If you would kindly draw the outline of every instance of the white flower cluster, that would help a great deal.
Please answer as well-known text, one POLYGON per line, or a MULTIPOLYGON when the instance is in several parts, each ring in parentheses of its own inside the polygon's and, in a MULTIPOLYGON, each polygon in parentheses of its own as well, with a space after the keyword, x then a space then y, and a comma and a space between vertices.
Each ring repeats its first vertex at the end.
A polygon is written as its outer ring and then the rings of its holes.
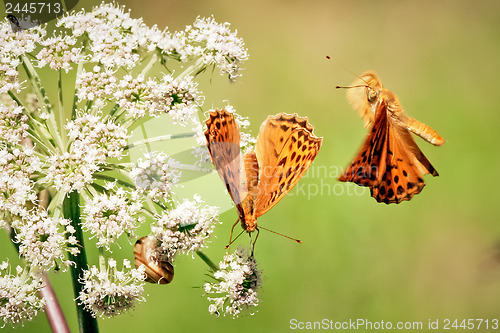
POLYGON ((222 74, 227 74, 232 81, 239 76, 238 71, 240 62, 248 59, 248 54, 242 39, 237 37, 237 32, 230 31, 230 24, 226 22, 221 24, 217 23, 213 17, 207 18, 202 18, 198 17, 192 26, 188 26, 186 29, 188 39, 192 44, 201 46, 201 51, 204 62, 208 65, 214 64, 218 67, 222 74))
POLYGON ((45 47, 36 55, 38 62, 38 66, 41 68, 47 65, 54 70, 64 69, 66 73, 73 68, 71 64, 79 63, 82 59, 81 52, 81 48, 74 47, 77 41, 76 37, 70 36, 61 36, 51 37, 41 41, 40 44, 45 47))
POLYGON ((159 81, 151 79, 145 81, 144 76, 140 75, 137 78, 127 75, 118 84, 119 87, 114 94, 118 104, 126 109, 129 114, 135 118, 143 117, 147 114, 151 116, 156 116, 161 114, 168 113, 176 123, 184 125, 189 120, 195 120, 194 116, 198 108, 203 102, 203 97, 197 88, 197 84, 191 76, 187 76, 180 80, 176 79, 171 75, 164 75, 159 81))
POLYGON ((82 151, 82 155, 86 150, 90 149, 96 152, 96 157, 99 163, 105 163, 107 157, 121 159, 123 150, 127 143, 128 136, 126 128, 118 125, 110 121, 104 122, 97 116, 89 114, 83 114, 67 124, 65 128, 69 131, 68 135, 73 141, 73 149, 82 151))
MULTIPOLYGON (((34 153, 32 148, 21 146, 18 148, 13 148, 8 145, 1 145, 0 150, 0 212, 4 211, 13 214, 18 214, 24 211, 26 203, 36 201, 36 193, 33 189, 33 185, 30 179, 31 175, 41 169, 40 160, 34 153)), ((6 226, 0 220, 0 226, 6 226)))
POLYGON ((0 138, 13 144, 19 143, 20 141, 28 136, 28 131, 29 127, 27 123, 28 119, 27 115, 23 113, 23 107, 13 103, 9 106, 0 103, 0 138))
POLYGON ((63 192, 68 193, 75 190, 79 191, 83 189, 85 185, 92 183, 93 179, 93 174, 99 170, 98 162, 99 161, 97 157, 99 152, 95 149, 89 148, 85 150, 85 154, 80 150, 71 153, 67 152, 50 156, 48 160, 49 164, 49 168, 47 170, 47 181, 52 182, 56 189, 63 192))
POLYGON ((257 306, 259 301, 257 291, 261 284, 261 272, 257 269, 257 265, 253 255, 249 255, 247 250, 239 247, 234 254, 225 256, 224 261, 219 262, 219 270, 214 273, 214 278, 218 281, 215 283, 206 283, 203 288, 207 294, 212 294, 217 297, 208 297, 208 300, 214 303, 209 305, 209 312, 217 316, 222 314, 237 317, 243 309, 257 306))
POLYGON ((180 80, 176 79, 171 75, 164 75, 161 81, 157 85, 152 95, 152 100, 155 107, 149 111, 152 116, 164 113, 168 113, 176 123, 185 124, 188 119, 192 119, 194 114, 196 114, 198 107, 202 105, 203 101, 203 97, 197 89, 198 82, 193 81, 193 77, 187 76, 180 80))
POLYGON ((123 262, 123 268, 121 271, 117 269, 115 259, 108 259, 107 264, 102 265, 100 270, 96 266, 92 266, 89 270, 85 270, 81 283, 85 286, 79 295, 78 300, 94 317, 110 317, 118 315, 133 308, 137 302, 143 301, 142 292, 143 294, 145 274, 143 265, 137 269, 131 268, 130 262, 126 259, 123 262))
POLYGON ((173 186, 177 184, 179 181, 181 173, 179 169, 179 163, 165 154, 160 152, 152 152, 144 155, 144 159, 139 158, 136 165, 131 169, 130 176, 133 179, 138 191, 154 201, 157 201, 161 199, 169 199, 173 186))
POLYGON ((155 226, 152 226, 152 233, 158 241, 158 250, 160 259, 165 261, 172 262, 177 254, 182 253, 189 253, 195 251, 203 246, 205 241, 208 239, 218 221, 218 211, 216 207, 206 205, 201 207, 202 200, 196 194, 193 201, 185 199, 172 210, 163 211, 155 226))
POLYGON ((129 12, 125 12, 123 7, 113 4, 107 4, 103 3, 91 12, 83 12, 73 13, 60 19, 57 25, 71 30, 72 34, 76 37, 86 34, 90 42, 90 61, 100 63, 107 67, 123 67, 132 68, 139 59, 139 51, 142 49, 149 51, 155 50, 154 36, 163 34, 156 27, 150 28, 145 25, 141 19, 132 19, 129 12))
POLYGON ((36 274, 32 274, 21 267, 17 266, 15 275, 10 273, 10 268, 8 262, 3 261, 0 265, 0 317, 4 323, 13 325, 27 320, 31 320, 36 316, 38 312, 44 310, 45 300, 39 296, 39 290, 43 287, 43 282, 36 274))
POLYGON ((84 206, 84 210, 85 220, 83 224, 84 229, 90 232, 98 238, 97 247, 105 247, 109 250, 111 244, 115 243, 118 237, 125 233, 131 237, 136 237, 135 232, 138 226, 144 222, 145 218, 138 215, 142 207, 142 203, 135 192, 129 193, 125 192, 123 188, 119 188, 112 194, 100 194, 96 196, 84 206))
POLYGON ((91 72, 87 72, 83 70, 80 76, 76 81, 78 88, 77 94, 79 101, 85 100, 94 102, 96 106, 101 107, 105 104, 104 98, 113 94, 117 86, 116 81, 117 80, 111 69, 105 68, 102 72, 100 66, 94 66, 93 71, 91 72))
POLYGON ((34 209, 22 215, 20 220, 16 220, 12 223, 12 227, 16 229, 16 241, 19 245, 19 252, 27 261, 31 266, 40 268, 42 270, 48 270, 55 267, 65 270, 71 265, 71 261, 65 258, 68 252, 75 256, 79 253, 78 242, 74 236, 75 230, 70 224, 70 220, 48 216, 47 211, 40 209, 34 209))
POLYGON ((43 27, 35 27, 31 29, 13 32, 10 23, 8 19, 4 19, 0 24, 0 94, 10 91, 19 91, 21 88, 21 84, 19 80, 18 72, 16 68, 20 64, 19 57, 35 50, 37 44, 46 33, 45 28, 43 27))

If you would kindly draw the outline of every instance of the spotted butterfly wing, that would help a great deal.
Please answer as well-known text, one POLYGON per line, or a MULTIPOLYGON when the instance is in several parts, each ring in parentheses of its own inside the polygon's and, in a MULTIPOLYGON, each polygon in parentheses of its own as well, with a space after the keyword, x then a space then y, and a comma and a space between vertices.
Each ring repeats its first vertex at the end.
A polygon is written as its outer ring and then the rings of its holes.
POLYGON ((240 204, 246 196, 248 191, 246 177, 244 173, 243 160, 240 148, 240 134, 238 125, 235 120, 233 115, 225 110, 217 110, 209 113, 209 118, 206 122, 207 128, 205 135, 207 142, 207 146, 214 166, 225 185, 240 214, 243 214, 242 208, 240 204))
POLYGON ((259 174, 258 195, 256 199, 255 216, 259 217, 268 211, 292 189, 308 169, 318 152, 323 139, 316 137, 313 133, 313 127, 308 123, 307 118, 300 117, 295 114, 292 115, 281 113, 274 116, 269 116, 261 126, 255 148, 255 152, 259 165, 259 174))
POLYGON ((396 96, 383 87, 377 76, 372 72, 365 72, 352 84, 355 88, 367 84, 363 89, 354 88, 358 93, 347 93, 352 105, 363 115, 371 109, 375 115, 372 123, 368 116, 364 116, 365 123, 372 124, 371 131, 362 148, 352 163, 339 178, 339 180, 353 182, 359 185, 370 187, 372 196, 379 202, 390 203, 399 203, 404 200, 409 200, 421 191, 425 184, 423 180, 423 174, 430 174, 437 177, 437 172, 419 148, 411 136, 410 131, 420 136, 434 145, 441 145, 445 141, 432 128, 405 115, 396 96))

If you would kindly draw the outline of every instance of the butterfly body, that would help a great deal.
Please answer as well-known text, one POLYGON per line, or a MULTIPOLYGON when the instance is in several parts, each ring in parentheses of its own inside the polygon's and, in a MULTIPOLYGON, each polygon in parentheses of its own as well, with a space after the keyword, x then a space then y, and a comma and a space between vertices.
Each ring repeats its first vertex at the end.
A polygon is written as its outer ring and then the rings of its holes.
POLYGON ((274 206, 285 195, 290 191, 306 171, 316 156, 323 140, 313 135, 313 127, 307 122, 307 118, 281 113, 277 115, 268 117, 261 126, 254 150, 241 155, 239 129, 232 113, 222 110, 216 110, 209 113, 209 118, 206 122, 207 128, 205 134, 210 155, 215 168, 219 174, 236 206, 240 222, 243 229, 250 233, 258 229, 257 218, 261 216, 274 206))
POLYGON ((390 91, 384 88, 379 78, 372 72, 365 72, 353 84, 354 88, 348 89, 348 98, 354 108, 359 112, 363 119, 366 127, 371 127, 371 131, 360 151, 351 164, 339 178, 339 180, 353 182, 359 185, 369 187, 372 195, 378 202, 391 203, 399 203, 405 200, 409 200, 415 195, 419 193, 425 185, 423 178, 424 173, 439 176, 435 169, 416 144, 410 132, 414 133, 430 143, 436 145, 444 144, 444 139, 434 130, 427 125, 405 115, 398 98, 390 91))

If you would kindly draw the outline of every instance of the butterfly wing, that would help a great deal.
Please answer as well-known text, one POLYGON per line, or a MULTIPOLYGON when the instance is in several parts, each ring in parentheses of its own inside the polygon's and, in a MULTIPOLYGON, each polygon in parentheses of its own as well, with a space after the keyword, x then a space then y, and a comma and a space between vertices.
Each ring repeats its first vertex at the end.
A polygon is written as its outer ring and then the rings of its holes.
POLYGON ((256 200, 256 217, 261 216, 274 206, 282 197, 288 193, 304 174, 316 156, 322 143, 322 138, 316 137, 313 133, 313 127, 308 123, 307 118, 281 113, 274 116, 269 116, 261 126, 255 148, 255 152, 259 166, 259 191, 256 200))
POLYGON ((207 146, 214 166, 225 185, 232 199, 237 206, 241 217, 243 212, 240 204, 247 194, 246 178, 242 172, 244 170, 240 147, 240 137, 239 128, 232 114, 224 110, 217 110, 209 113, 209 118, 206 122, 207 128, 205 135, 207 142, 207 146))
POLYGON ((418 147, 408 130, 396 122, 389 116, 386 103, 382 100, 377 106, 377 110, 373 127, 361 151, 339 179, 341 181, 350 181, 362 186, 370 186, 371 194, 378 202, 391 203, 399 203, 404 200, 409 200, 415 195, 420 193, 425 184, 421 175, 429 173, 437 177, 437 172, 418 147))
POLYGON ((374 186, 378 181, 385 168, 388 143, 388 135, 389 127, 387 113, 386 109, 380 109, 376 114, 375 121, 372 126, 371 131, 361 149, 353 161, 339 178, 339 181, 356 183, 361 186, 374 186))

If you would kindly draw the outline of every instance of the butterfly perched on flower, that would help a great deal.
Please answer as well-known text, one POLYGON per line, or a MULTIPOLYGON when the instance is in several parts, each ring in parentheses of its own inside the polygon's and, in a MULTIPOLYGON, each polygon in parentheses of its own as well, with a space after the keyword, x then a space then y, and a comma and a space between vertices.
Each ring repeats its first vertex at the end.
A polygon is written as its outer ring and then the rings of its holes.
POLYGON ((339 178, 340 181, 353 182, 359 185, 369 187, 372 195, 378 202, 391 203, 399 203, 404 200, 409 200, 415 195, 419 193, 425 185, 423 178, 424 173, 438 177, 438 173, 416 144, 410 132, 414 133, 426 141, 437 146, 442 145, 445 141, 438 133, 427 125, 405 115, 398 99, 392 92, 384 88, 378 76, 374 72, 368 71, 359 76, 353 83, 351 87, 336 87, 340 88, 348 88, 347 97, 352 106, 360 113, 366 127, 371 126, 370 133, 361 149, 351 164, 339 178))
POLYGON ((209 113, 209 118, 206 122, 207 129, 205 133, 208 149, 214 166, 225 185, 238 210, 239 220, 243 229, 250 233, 258 229, 256 219, 268 211, 288 193, 306 172, 316 156, 322 143, 322 138, 316 137, 313 133, 313 128, 308 122, 308 118, 282 113, 268 117, 261 126, 254 149, 242 155, 240 147, 240 136, 239 127, 232 113, 225 110, 216 110, 209 113))

